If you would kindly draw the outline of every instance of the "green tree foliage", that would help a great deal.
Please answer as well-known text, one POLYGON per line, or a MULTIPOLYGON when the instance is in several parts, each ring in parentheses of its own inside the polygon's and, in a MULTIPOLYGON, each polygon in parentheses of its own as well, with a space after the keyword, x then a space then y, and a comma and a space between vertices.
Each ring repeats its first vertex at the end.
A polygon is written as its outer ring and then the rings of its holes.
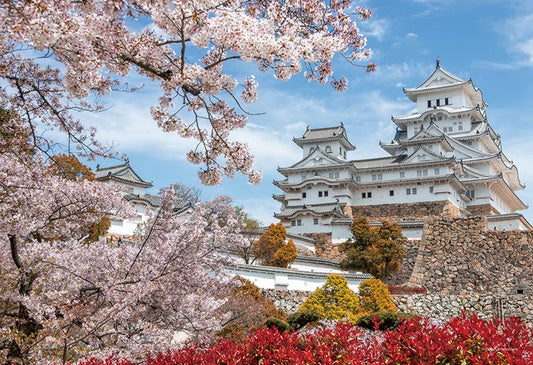
POLYGON ((286 229, 280 221, 278 224, 271 224, 268 228, 254 244, 253 248, 253 252, 256 257, 261 260, 264 265, 280 267, 288 267, 289 264, 293 262, 297 255, 297 249, 291 238, 287 243, 286 241, 286 229))
POLYGON ((397 312, 396 307, 392 301, 392 298, 386 285, 380 280, 373 277, 362 282, 359 286, 359 293, 361 310, 368 313, 387 312, 397 312))
POLYGON ((360 302, 355 292, 350 289, 346 278, 338 274, 332 274, 327 277, 327 281, 324 285, 313 292, 301 306, 297 312, 316 312, 322 318, 341 320, 354 323, 358 320, 360 302))
POLYGON ((246 337, 249 330, 262 327, 270 319, 275 318, 281 321, 286 320, 286 315, 284 311, 275 307, 274 303, 263 295, 258 287, 248 280, 241 277, 237 277, 241 284, 233 289, 220 311, 229 318, 224 324, 223 328, 219 335, 226 338, 246 337))
POLYGON ((383 221, 381 227, 371 227, 365 217, 359 217, 354 220, 351 230, 353 235, 353 238, 341 245, 341 250, 346 254, 347 258, 342 262, 342 266, 346 268, 364 270, 378 278, 384 278, 390 273, 399 269, 402 261, 405 256, 404 246, 406 239, 402 234, 400 227, 395 223, 391 223, 387 221, 383 221))

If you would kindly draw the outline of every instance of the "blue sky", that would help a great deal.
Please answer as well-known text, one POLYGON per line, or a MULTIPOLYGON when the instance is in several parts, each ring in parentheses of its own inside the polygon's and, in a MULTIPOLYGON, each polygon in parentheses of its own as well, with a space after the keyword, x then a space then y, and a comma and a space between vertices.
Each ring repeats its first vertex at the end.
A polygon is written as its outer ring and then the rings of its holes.
MULTIPOLYGON (((335 62, 336 74, 345 74, 349 80, 348 92, 337 93, 330 86, 307 82, 300 75, 287 82, 278 82, 271 74, 258 72, 253 64, 233 64, 231 70, 238 79, 253 73, 259 83, 259 100, 247 108, 252 112, 265 114, 250 117, 248 126, 234 137, 247 141, 256 156, 256 166, 263 172, 263 182, 257 186, 248 185, 246 177, 227 178, 221 186, 202 187, 197 176, 197 167, 188 163, 184 156, 192 144, 176 136, 162 133, 151 119, 148 107, 160 96, 156 86, 148 84, 138 93, 112 95, 104 100, 110 110, 89 117, 99 130, 99 138, 116 144, 120 152, 127 154, 134 169, 145 179, 154 182, 153 192, 174 182, 201 187, 203 200, 224 194, 233 197, 236 205, 243 205, 250 214, 267 224, 275 221, 271 214, 280 208, 270 195, 280 192, 271 182, 282 177, 275 168, 291 165, 301 159, 301 151, 291 140, 303 134, 307 125, 316 128, 344 123, 350 140, 358 148, 349 155, 350 159, 372 158, 388 155, 379 146, 379 141, 390 141, 396 128, 389 117, 408 113, 415 107, 402 92, 402 87, 414 87, 423 82, 434 70, 436 57, 440 58, 442 68, 464 79, 472 78, 475 85, 480 88, 489 107, 487 111, 488 120, 502 139, 504 153, 518 166, 522 183, 526 184, 526 190, 517 193, 526 204, 533 207, 533 120, 531 113, 533 90, 533 1, 462 0, 403 0, 387 1, 369 0, 359 3, 373 10, 373 17, 361 26, 374 53, 372 59, 378 66, 376 73, 368 74, 361 68, 354 67, 340 59, 335 62)), ((533 223, 532 208, 523 214, 533 223)), ((101 165, 112 165, 117 161, 102 161, 101 165)))

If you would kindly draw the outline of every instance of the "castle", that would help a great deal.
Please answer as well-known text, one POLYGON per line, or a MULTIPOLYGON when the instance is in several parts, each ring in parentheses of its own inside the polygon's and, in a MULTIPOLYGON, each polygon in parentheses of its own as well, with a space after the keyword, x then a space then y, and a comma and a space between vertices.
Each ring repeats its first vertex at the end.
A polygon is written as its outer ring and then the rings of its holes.
POLYGON ((486 117, 486 105, 480 90, 469 80, 462 80, 443 69, 438 60, 434 71, 419 87, 403 89, 405 94, 416 106, 416 111, 408 115, 391 117, 397 128, 393 141, 379 145, 391 156, 364 160, 350 160, 347 155, 356 148, 348 139, 344 125, 314 129, 308 127, 302 137, 292 139, 302 150, 302 159, 291 166, 277 169, 286 179, 273 182, 284 193, 272 197, 281 203, 281 209, 274 216, 282 221, 289 232, 295 234, 330 233, 333 241, 341 242, 352 236, 349 229, 354 216, 367 216, 378 225, 378 220, 387 219, 399 222, 407 238, 416 239, 421 238, 424 219, 435 217, 456 217, 476 215, 486 216, 490 230, 529 230, 533 228, 522 215, 515 212, 528 208, 514 192, 524 188, 519 179, 517 167, 503 154, 500 136, 493 130, 486 117))

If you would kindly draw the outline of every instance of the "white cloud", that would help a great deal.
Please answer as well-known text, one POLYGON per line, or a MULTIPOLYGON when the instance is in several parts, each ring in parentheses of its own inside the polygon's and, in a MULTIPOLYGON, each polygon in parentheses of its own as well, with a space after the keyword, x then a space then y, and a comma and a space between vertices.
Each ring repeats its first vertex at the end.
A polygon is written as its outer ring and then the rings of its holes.
POLYGON ((376 71, 372 75, 372 77, 381 81, 388 80, 399 80, 402 82, 414 78, 418 80, 422 80, 426 78, 433 71, 434 67, 433 65, 418 63, 412 63, 402 62, 404 63, 390 64, 378 64, 376 71))
POLYGON ((520 68, 526 66, 533 66, 533 13, 530 9, 524 8, 519 16, 513 17, 503 21, 503 27, 501 23, 494 29, 502 35, 506 49, 512 54, 509 62, 503 63, 483 62, 483 66, 506 70, 520 68))
POLYGON ((363 34, 367 37, 371 37, 376 38, 380 41, 382 41, 385 35, 390 27, 390 22, 386 19, 377 19, 371 18, 368 23, 364 23, 360 25, 363 34))
POLYGON ((407 39, 408 38, 417 38, 418 36, 418 34, 414 33, 410 33, 412 32, 406 34, 407 39))

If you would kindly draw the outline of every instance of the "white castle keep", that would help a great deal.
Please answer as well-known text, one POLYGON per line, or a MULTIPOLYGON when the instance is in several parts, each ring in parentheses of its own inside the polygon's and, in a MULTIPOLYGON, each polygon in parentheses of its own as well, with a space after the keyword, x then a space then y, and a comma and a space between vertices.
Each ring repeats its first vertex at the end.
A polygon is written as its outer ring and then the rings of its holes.
POLYGON ((435 71, 418 87, 404 89, 405 95, 416 104, 416 112, 403 116, 393 116, 392 120, 398 128, 392 142, 379 144, 391 156, 364 160, 350 160, 348 154, 356 148, 348 139, 344 125, 306 130, 302 137, 292 139, 302 150, 302 159, 291 166, 277 169, 286 179, 273 182, 284 193, 272 196, 281 203, 281 209, 274 216, 282 221, 290 234, 329 233, 334 241, 342 241, 351 236, 349 229, 354 216, 364 215, 376 223, 383 218, 399 222, 408 238, 420 238, 423 220, 433 216, 456 216, 485 215, 491 230, 533 229, 522 215, 516 212, 527 208, 514 192, 524 188, 519 179, 517 167, 503 154, 500 137, 488 122, 485 112, 487 106, 479 89, 473 85, 472 80, 463 80, 442 69, 438 60, 435 71))

